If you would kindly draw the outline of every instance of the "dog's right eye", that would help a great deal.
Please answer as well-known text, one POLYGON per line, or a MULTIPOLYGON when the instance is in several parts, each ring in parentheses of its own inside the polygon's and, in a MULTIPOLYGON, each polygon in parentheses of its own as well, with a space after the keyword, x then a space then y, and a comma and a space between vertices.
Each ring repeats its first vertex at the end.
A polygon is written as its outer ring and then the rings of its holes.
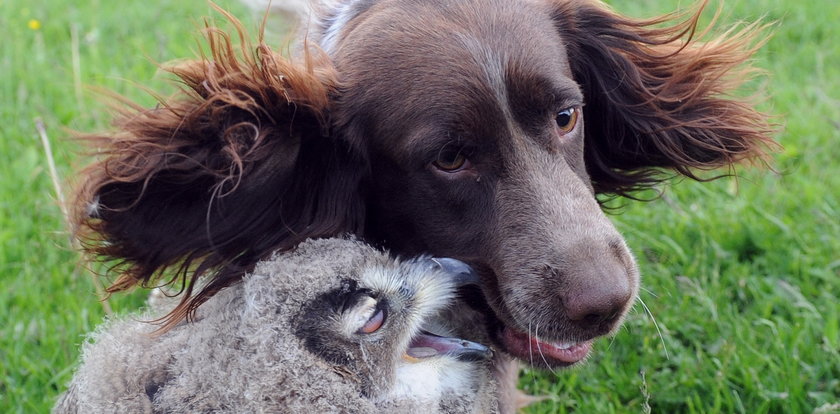
POLYGON ((469 162, 465 155, 459 150, 445 150, 440 152, 437 159, 433 163, 434 166, 440 170, 447 172, 456 172, 466 168, 469 166, 469 162))

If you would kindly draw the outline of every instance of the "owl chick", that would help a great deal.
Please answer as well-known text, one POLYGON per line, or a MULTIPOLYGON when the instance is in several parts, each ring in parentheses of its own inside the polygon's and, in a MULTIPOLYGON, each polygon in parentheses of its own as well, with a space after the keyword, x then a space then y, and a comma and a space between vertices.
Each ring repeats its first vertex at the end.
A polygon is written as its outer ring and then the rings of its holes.
MULTIPOLYGON (((82 362, 68 389, 56 406, 54 412, 94 412, 109 411, 142 412, 384 412, 453 412, 472 413, 497 411, 495 385, 490 369, 491 350, 484 345, 448 336, 447 322, 441 313, 455 300, 458 287, 478 281, 469 266, 452 259, 421 258, 398 261, 360 241, 336 238, 306 241, 293 251, 279 254, 263 262, 240 283, 222 291, 200 307, 196 318, 158 336, 153 325, 129 318, 112 320, 93 334, 83 350, 82 362)), ((154 309, 142 317, 148 319, 170 309, 154 309)))

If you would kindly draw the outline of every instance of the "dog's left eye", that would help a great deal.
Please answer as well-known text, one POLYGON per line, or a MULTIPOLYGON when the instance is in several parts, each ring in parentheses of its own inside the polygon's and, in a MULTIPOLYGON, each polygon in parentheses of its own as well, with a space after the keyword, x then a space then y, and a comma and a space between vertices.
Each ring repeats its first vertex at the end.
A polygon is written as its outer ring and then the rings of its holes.
POLYGON ((574 107, 559 111, 555 119, 557 126, 558 135, 562 136, 572 131, 576 125, 579 113, 578 109, 574 107))

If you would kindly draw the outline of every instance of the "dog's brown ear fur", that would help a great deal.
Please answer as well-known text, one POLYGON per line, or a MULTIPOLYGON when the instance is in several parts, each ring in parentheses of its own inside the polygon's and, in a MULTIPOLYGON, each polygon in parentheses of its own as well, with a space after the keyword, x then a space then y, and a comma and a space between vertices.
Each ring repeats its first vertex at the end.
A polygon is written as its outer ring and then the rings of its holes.
POLYGON ((694 172, 730 165, 745 159, 765 159, 768 149, 776 146, 771 137, 773 130, 766 115, 757 111, 750 100, 733 96, 739 86, 756 71, 748 65, 748 60, 761 44, 764 26, 754 24, 726 32, 714 39, 701 41, 705 33, 697 34, 698 22, 703 4, 687 18, 682 15, 668 15, 648 20, 635 20, 618 15, 599 2, 591 0, 553 0, 553 18, 565 44, 575 80, 581 85, 585 96, 586 163, 596 192, 626 195, 635 190, 651 186, 667 178, 660 168, 668 168, 695 179, 701 179, 694 172))
POLYGON ((113 292, 141 286, 167 284, 179 281, 186 295, 169 319, 172 324, 193 312, 203 301, 239 278, 256 262, 278 249, 289 249, 305 239, 361 230, 364 213, 358 188, 366 165, 350 148, 328 135, 328 111, 337 80, 326 58, 309 53, 303 64, 293 64, 260 42, 254 49, 236 21, 242 52, 237 52, 230 37, 219 29, 207 27, 208 56, 166 68, 184 85, 178 93, 151 110, 128 104, 115 121, 116 132, 83 137, 96 149, 97 160, 83 171, 76 195, 74 217, 77 236, 91 258, 109 262, 119 276, 108 290, 113 292), (198 277, 209 274, 199 293, 193 292, 198 277))

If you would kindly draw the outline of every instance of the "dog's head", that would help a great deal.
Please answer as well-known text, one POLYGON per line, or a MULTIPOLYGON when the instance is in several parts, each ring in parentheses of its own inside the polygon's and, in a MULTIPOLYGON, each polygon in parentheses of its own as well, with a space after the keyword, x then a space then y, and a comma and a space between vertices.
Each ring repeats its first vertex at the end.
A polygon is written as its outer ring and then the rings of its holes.
POLYGON ((487 308, 487 331, 500 347, 517 357, 561 367, 584 359, 594 338, 614 331, 633 302, 639 285, 638 270, 624 241, 600 209, 596 194, 623 194, 661 181, 663 167, 694 178, 694 169, 711 169, 763 154, 769 133, 765 118, 742 100, 724 96, 743 79, 741 65, 751 54, 755 26, 703 43, 692 40, 699 13, 673 26, 659 27, 674 17, 640 21, 620 17, 596 1, 576 0, 344 0, 325 8, 308 38, 326 52, 331 76, 286 64, 266 50, 240 64, 217 32, 212 60, 174 69, 192 90, 161 113, 161 108, 123 122, 130 139, 110 149, 103 162, 92 167, 80 197, 83 204, 99 200, 94 216, 79 214, 81 226, 107 241, 90 245, 95 254, 126 260, 129 266, 120 288, 155 279, 161 270, 174 267, 192 275, 213 271, 215 279, 191 301, 195 306, 273 250, 288 248, 304 239, 350 231, 405 255, 425 253, 464 259, 481 272, 487 308))

